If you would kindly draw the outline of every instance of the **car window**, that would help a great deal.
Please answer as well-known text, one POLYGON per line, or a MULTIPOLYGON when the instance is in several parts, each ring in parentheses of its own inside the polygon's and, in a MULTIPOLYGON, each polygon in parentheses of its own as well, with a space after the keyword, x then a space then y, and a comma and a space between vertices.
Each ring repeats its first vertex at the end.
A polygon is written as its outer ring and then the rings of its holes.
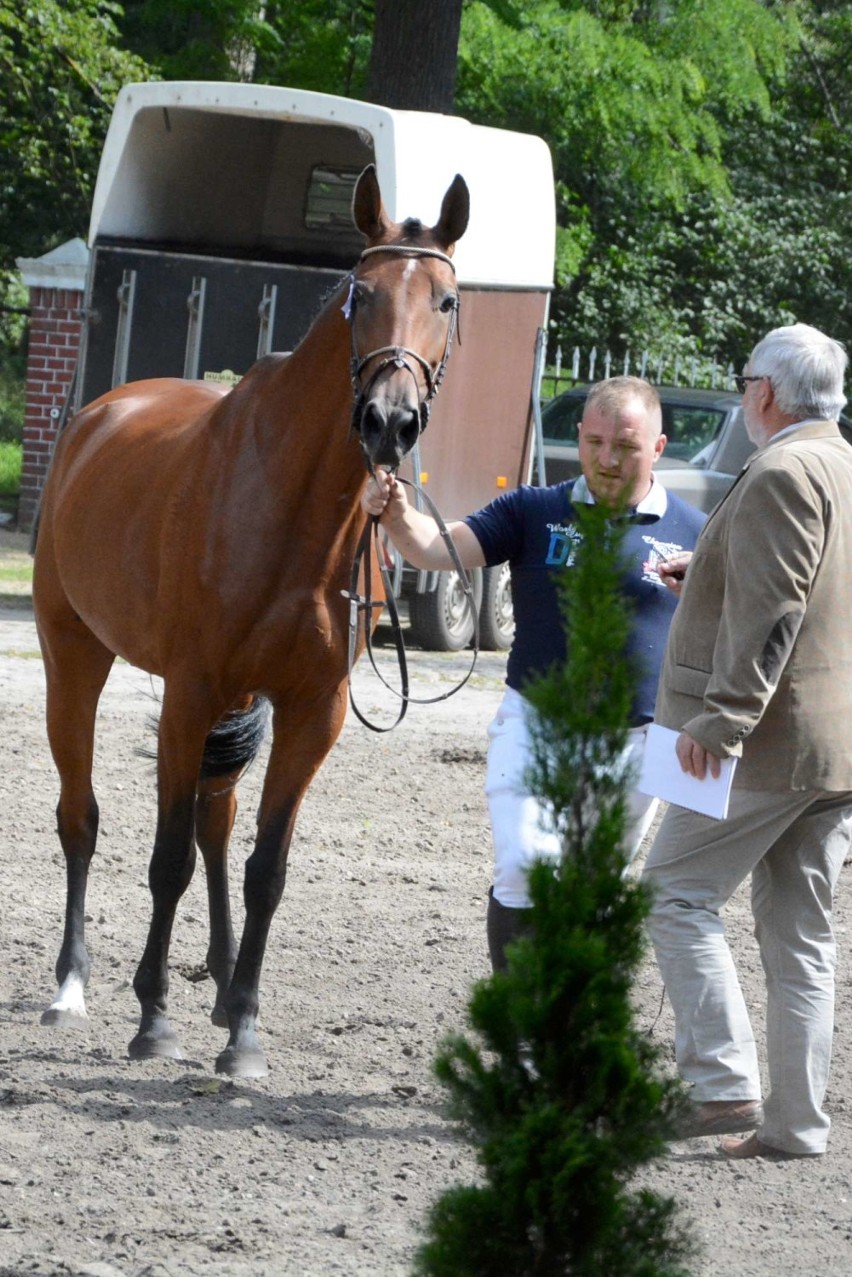
MULTIPOLYGON (((690 460, 713 440, 721 428, 726 415, 724 410, 701 406, 662 404, 663 430, 667 437, 666 456, 672 460, 690 460)), ((579 426, 585 404, 585 397, 557 396, 542 408, 542 431, 544 443, 577 443, 579 426)))
POLYGON ((578 428, 585 404, 585 398, 558 396, 542 408, 542 434, 545 442, 563 442, 576 443, 578 439, 578 428))
POLYGON ((720 409, 662 403, 663 431, 667 437, 665 454, 669 459, 691 460, 714 439, 721 428, 726 414, 720 409))

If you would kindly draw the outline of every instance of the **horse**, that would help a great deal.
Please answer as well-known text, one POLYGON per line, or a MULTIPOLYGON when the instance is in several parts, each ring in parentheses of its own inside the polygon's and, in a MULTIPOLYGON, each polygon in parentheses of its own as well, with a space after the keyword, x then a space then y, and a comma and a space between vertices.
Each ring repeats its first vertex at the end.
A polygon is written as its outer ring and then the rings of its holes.
POLYGON ((266 355, 232 388, 165 377, 116 387, 80 410, 59 438, 45 483, 35 556, 32 598, 45 671, 47 735, 60 783, 56 822, 67 869, 64 931, 55 971, 59 991, 41 1021, 62 1028, 83 1026, 88 1018, 84 992, 91 971, 84 926, 86 887, 97 836, 99 811, 91 780, 97 703, 116 656, 164 680, 157 736, 157 822, 148 875, 152 906, 147 940, 133 982, 141 1010, 138 1030, 127 1048, 132 1059, 184 1057, 168 1015, 168 952, 177 906, 192 877, 199 848, 206 870, 210 930, 206 964, 217 988, 211 1020, 230 1034, 215 1064, 217 1072, 247 1078, 265 1077, 269 1069, 257 1033, 260 975, 272 919, 284 891, 289 847, 300 802, 344 724, 349 661, 348 573, 366 521, 359 500, 372 466, 398 467, 424 428, 449 355, 459 304, 452 254, 469 221, 469 190, 460 174, 448 186, 434 227, 413 218, 393 223, 385 209, 375 169, 370 165, 355 183, 351 216, 367 243, 351 274, 334 293, 291 355, 266 355), (228 844, 236 813, 236 784, 258 747, 266 704, 271 705, 272 736, 252 852, 245 863, 243 936, 236 944, 229 907, 228 844))

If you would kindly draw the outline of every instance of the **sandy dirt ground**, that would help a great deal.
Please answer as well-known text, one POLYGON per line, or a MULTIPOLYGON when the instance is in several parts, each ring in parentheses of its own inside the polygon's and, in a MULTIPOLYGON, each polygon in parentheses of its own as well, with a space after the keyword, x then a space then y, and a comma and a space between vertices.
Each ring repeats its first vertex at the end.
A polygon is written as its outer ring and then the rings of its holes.
MULTIPOLYGON (((0 610, 0 710, 4 751, 0 776, 0 942, 0 1277, 30 1273, 100 1277, 398 1277, 409 1272, 430 1203, 447 1187, 476 1177, 476 1158, 448 1121, 431 1065, 442 1036, 463 1026, 470 983, 487 975, 483 927, 491 848, 482 790, 485 727, 500 697, 505 657, 488 653, 467 688, 439 706, 411 708, 403 726, 385 737, 367 732, 352 716, 305 802, 292 846, 287 890, 273 928, 262 982, 261 1030, 271 1075, 260 1082, 230 1081, 212 1071, 226 1034, 211 1025, 212 983, 203 977, 207 915, 202 867, 181 904, 172 947, 170 1009, 187 1061, 131 1063, 125 1053, 138 1019, 131 983, 150 919, 146 873, 155 819, 152 766, 138 755, 154 703, 148 677, 117 665, 102 700, 95 770, 102 826, 86 912, 93 972, 88 994, 90 1027, 82 1034, 43 1028, 38 1021, 54 990, 53 967, 61 936, 65 873, 52 817, 58 791, 43 729, 43 677, 31 614, 23 598, 0 610)), ((852 970, 847 933, 852 869, 845 870, 837 909, 840 961, 835 1063, 829 1101, 834 1123, 829 1155, 812 1161, 727 1163, 708 1139, 679 1144, 640 1178, 679 1200, 701 1246, 695 1277, 797 1277, 852 1273, 852 970)), ((759 1033, 763 987, 744 892, 727 911, 731 937, 759 1033)), ((650 958, 637 980, 638 1017, 669 1048, 673 1026, 650 958)), ((250 849, 262 767, 245 777, 231 855, 237 910, 241 862, 250 849)), ((440 694, 458 677, 466 658, 412 652, 413 671, 422 695, 440 694)), ((372 712, 388 706, 362 667, 355 677, 359 705, 372 712)))

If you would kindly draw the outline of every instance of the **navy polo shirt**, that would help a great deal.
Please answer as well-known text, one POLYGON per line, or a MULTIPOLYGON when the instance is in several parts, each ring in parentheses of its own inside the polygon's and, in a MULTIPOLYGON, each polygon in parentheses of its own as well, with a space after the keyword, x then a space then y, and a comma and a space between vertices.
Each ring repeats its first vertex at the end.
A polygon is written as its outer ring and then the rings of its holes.
MULTIPOLYGON (((575 504, 594 501, 583 477, 547 487, 523 486, 504 494, 465 520, 481 545, 488 567, 509 561, 516 632, 507 664, 507 685, 521 692, 529 680, 567 658, 565 627, 556 586, 559 569, 570 568, 580 533, 576 525, 575 504)), ((622 591, 631 604, 631 633, 627 651, 638 671, 638 680, 631 726, 652 722, 659 675, 670 623, 677 599, 658 576, 657 565, 679 551, 692 550, 706 516, 654 481, 649 493, 630 514, 622 547, 625 563, 622 591)))

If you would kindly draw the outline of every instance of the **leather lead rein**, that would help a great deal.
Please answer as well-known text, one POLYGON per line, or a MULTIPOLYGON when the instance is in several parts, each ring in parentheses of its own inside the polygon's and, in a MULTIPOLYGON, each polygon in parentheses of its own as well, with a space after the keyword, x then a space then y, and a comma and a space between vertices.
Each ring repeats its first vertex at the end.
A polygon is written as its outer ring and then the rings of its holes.
POLYGON ((479 621, 470 575, 462 564, 456 548, 445 522, 431 499, 422 488, 408 480, 397 478, 397 482, 401 482, 420 495, 437 525, 463 589, 468 613, 473 621, 474 644, 471 665, 463 679, 452 688, 438 696, 427 698, 415 698, 410 695, 407 656, 399 614, 379 535, 379 518, 373 515, 368 518, 356 552, 350 576, 350 589, 340 592, 350 602, 348 674, 349 698, 353 711, 360 722, 374 732, 383 733, 394 729, 404 718, 409 704, 430 705, 446 700, 464 687, 473 673, 479 653, 479 621), (364 618, 365 644, 373 670, 380 681, 401 702, 397 718, 387 726, 376 725, 367 719, 355 703, 352 676, 356 660, 359 624, 362 614, 364 618), (384 587, 400 673, 400 689, 393 687, 384 677, 377 666, 372 643, 372 611, 383 606, 372 599, 372 558, 370 552, 371 537, 375 540, 376 555, 384 587), (362 561, 364 565, 364 595, 358 594, 358 581, 362 561))

